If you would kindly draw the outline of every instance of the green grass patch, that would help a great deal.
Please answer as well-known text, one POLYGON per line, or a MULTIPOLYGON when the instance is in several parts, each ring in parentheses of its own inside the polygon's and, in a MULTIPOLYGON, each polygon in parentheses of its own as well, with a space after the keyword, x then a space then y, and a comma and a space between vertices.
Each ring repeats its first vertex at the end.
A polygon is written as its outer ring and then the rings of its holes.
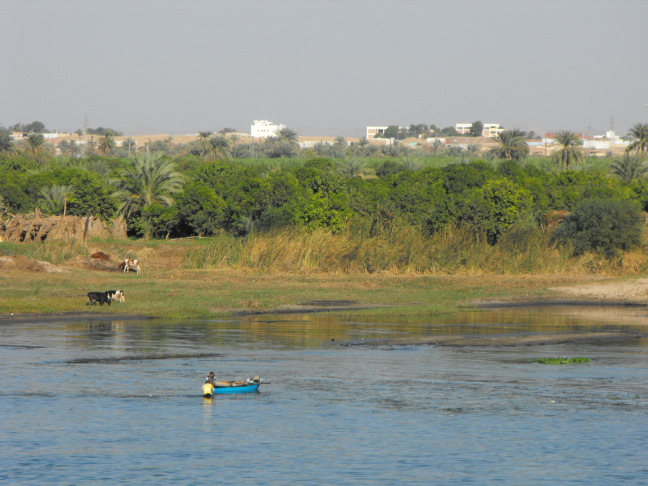
POLYGON ((537 237, 531 253, 511 237, 495 247, 483 246, 458 229, 426 238, 410 228, 395 228, 392 232, 373 238, 315 232, 284 231, 269 235, 253 235, 245 239, 226 237, 167 240, 90 240, 82 244, 66 245, 55 242, 20 244, 0 243, 0 257, 28 257, 57 264, 56 272, 26 268, 24 262, 13 263, 7 258, 0 276, 0 314, 21 313, 86 312, 108 314, 135 314, 171 318, 197 318, 221 316, 243 311, 263 312, 312 300, 353 300, 359 303, 393 306, 351 310, 343 313, 367 315, 420 316, 454 312, 477 301, 527 300, 552 294, 552 287, 588 281, 589 271, 577 275, 590 260, 563 259, 557 249, 545 249, 537 237), (86 305, 88 292, 122 288, 126 294, 126 302, 103 307, 86 305), (141 259, 142 274, 117 272, 119 260, 126 257, 141 259), (112 257, 112 267, 91 266, 90 254, 99 250, 112 257))
POLYGON ((542 358, 534 360, 534 362, 542 364, 562 365, 566 364, 579 363, 583 363, 590 362, 592 359, 584 357, 564 358, 566 357, 560 358, 556 357, 554 358, 542 358))

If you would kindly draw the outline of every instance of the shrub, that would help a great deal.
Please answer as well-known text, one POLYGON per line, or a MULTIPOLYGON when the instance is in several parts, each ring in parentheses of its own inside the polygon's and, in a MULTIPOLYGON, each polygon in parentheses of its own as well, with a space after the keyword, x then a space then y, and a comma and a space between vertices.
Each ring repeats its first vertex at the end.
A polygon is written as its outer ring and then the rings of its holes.
POLYGON ((628 200, 599 199, 581 201, 571 214, 567 216, 554 233, 553 240, 559 244, 569 244, 573 249, 574 256, 589 251, 594 251, 602 254, 610 259, 616 256, 619 250, 626 250, 640 244, 642 226, 645 220, 640 210, 640 206, 637 202, 628 200))
POLYGON ((586 363, 591 361, 591 358, 582 357, 568 358, 562 357, 564 358, 541 358, 534 360, 536 363, 545 364, 555 364, 559 365, 563 364, 582 363, 586 363))
POLYGON ((407 167, 403 164, 399 162, 391 160, 386 161, 379 167, 375 171, 377 176, 382 178, 390 176, 398 173, 407 170, 407 167))

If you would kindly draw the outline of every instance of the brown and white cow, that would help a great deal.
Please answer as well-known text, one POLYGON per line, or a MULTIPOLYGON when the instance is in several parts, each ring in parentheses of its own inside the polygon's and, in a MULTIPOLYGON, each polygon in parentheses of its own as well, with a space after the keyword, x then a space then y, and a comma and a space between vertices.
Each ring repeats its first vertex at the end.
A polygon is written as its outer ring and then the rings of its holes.
POLYGON ((138 275, 140 272, 139 260, 135 259, 130 259, 128 258, 123 260, 119 267, 121 269, 126 273, 130 271, 131 269, 134 270, 138 275))
POLYGON ((125 294, 123 290, 108 290, 107 289, 106 294, 110 297, 111 301, 117 301, 121 303, 125 302, 125 294))

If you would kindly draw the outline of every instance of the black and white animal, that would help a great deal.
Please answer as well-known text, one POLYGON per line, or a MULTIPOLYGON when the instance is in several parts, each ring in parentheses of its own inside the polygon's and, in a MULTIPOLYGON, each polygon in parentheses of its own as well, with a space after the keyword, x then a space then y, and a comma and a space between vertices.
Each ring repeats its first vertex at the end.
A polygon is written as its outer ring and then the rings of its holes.
POLYGON ((133 270, 138 274, 140 273, 139 260, 135 259, 130 259, 128 258, 123 260, 119 267, 121 269, 126 273, 130 271, 131 269, 133 270))
POLYGON ((87 305, 94 305, 98 302, 101 306, 106 302, 110 307, 111 303, 111 299, 107 292, 90 292, 87 294, 88 300, 87 305))
POLYGON ((108 290, 107 289, 106 294, 110 297, 111 301, 117 301, 121 303, 125 302, 125 294, 123 290, 108 290))

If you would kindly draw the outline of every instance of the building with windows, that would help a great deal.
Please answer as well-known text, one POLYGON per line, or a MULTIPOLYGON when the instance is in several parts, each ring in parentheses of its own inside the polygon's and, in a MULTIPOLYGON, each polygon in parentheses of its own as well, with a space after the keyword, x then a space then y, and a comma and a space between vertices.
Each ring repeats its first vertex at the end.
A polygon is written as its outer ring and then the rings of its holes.
POLYGON ((380 137, 384 136, 385 131, 389 127, 385 126, 373 126, 369 127, 369 125, 366 130, 366 137, 368 140, 376 138, 377 136, 380 137))
MULTIPOLYGON (((495 137, 504 130, 499 124, 493 123, 483 123, 483 128, 481 136, 486 137, 495 137)), ((469 134, 473 124, 471 123, 458 123, 454 126, 456 130, 460 135, 469 134)))
POLYGON ((287 127, 284 125, 278 125, 266 120, 255 120, 251 126, 250 134, 252 138, 268 138, 276 135, 283 129, 287 127))
POLYGON ((472 123, 457 123, 455 126, 455 130, 456 130, 458 134, 462 135, 469 134, 472 127, 472 123))

